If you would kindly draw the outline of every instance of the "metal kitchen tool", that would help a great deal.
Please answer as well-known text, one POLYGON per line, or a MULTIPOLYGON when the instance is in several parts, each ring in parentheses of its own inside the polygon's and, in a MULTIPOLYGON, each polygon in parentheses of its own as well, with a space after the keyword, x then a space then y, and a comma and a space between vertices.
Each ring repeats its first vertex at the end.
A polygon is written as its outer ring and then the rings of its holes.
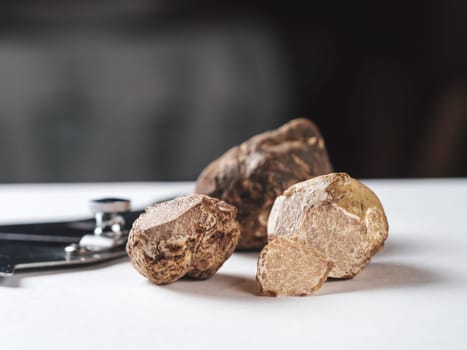
POLYGON ((125 255, 125 246, 131 224, 143 211, 130 211, 130 200, 118 198, 103 198, 90 201, 90 208, 95 218, 73 221, 7 225, 0 225, 0 277, 12 275, 15 271, 29 269, 55 267, 63 267, 96 263, 120 257, 125 255))

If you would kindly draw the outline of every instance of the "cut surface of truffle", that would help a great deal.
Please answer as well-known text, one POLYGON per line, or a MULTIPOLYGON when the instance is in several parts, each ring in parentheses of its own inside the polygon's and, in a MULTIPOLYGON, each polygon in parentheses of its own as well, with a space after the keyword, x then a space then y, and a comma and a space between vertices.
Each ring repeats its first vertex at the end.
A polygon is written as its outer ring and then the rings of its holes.
POLYGON ((317 128, 309 119, 295 119, 275 130, 262 133, 231 149, 207 166, 197 180, 195 192, 204 194, 221 199, 237 207, 239 211, 238 218, 242 231, 238 245, 238 249, 261 249, 267 242, 267 225, 269 213, 275 198, 291 185, 317 175, 330 173, 332 169, 322 136, 317 128))
POLYGON ((333 263, 316 250, 310 246, 279 236, 271 240, 263 249, 258 260, 257 273, 257 280, 259 284, 261 294, 271 296, 301 296, 308 295, 319 289, 326 280, 329 273, 333 267, 333 263))
POLYGON ((134 222, 130 232, 126 250, 135 269, 154 283, 159 284, 171 283, 186 275, 198 279, 205 279, 211 277, 234 251, 240 234, 239 225, 235 218, 237 212, 236 208, 220 200, 203 195, 196 194, 157 204, 149 208, 134 222))
POLYGON ((388 234, 388 224, 384 210, 377 196, 366 186, 344 173, 334 173, 313 178, 293 185, 277 198, 272 208, 268 223, 268 236, 273 237, 279 235, 311 246, 333 262, 334 266, 329 276, 336 278, 347 278, 352 277, 362 270, 376 252, 383 246, 388 234))

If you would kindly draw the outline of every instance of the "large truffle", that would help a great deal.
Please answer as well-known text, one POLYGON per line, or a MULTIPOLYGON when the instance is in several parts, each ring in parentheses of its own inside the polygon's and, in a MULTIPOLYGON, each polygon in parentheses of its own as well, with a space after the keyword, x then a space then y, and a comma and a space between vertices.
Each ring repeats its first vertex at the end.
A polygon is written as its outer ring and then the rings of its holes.
POLYGON ((333 173, 298 183, 292 186, 276 199, 270 214, 268 225, 268 236, 273 237, 280 235, 307 245, 317 250, 333 262, 334 266, 328 276, 336 278, 347 278, 356 275, 370 260, 371 256, 377 252, 383 245, 388 235, 388 224, 384 210, 377 196, 366 186, 344 173, 333 173))
POLYGON ((210 277, 221 267, 224 262, 233 252, 237 244, 240 232, 238 223, 235 219, 237 209, 227 203, 204 195, 196 194, 157 204, 149 208, 134 222, 130 232, 126 250, 135 269, 154 283, 159 284, 171 283, 186 275, 198 279, 205 279, 210 277))
POLYGON ((238 249, 260 249, 267 243, 267 222, 270 210, 275 198, 291 185, 317 175, 329 174, 332 170, 322 136, 316 126, 310 121, 306 119, 295 119, 276 130, 263 133, 255 136, 240 145, 234 147, 206 167, 199 177, 196 184, 196 192, 206 194, 223 200, 239 208, 238 219, 241 226, 241 235, 238 245, 238 249))
POLYGON ((329 273, 333 267, 333 263, 316 250, 310 246, 290 240, 281 236, 276 236, 262 250, 259 257, 257 267, 257 280, 259 284, 261 294, 271 296, 301 296, 308 295, 319 289, 326 280, 329 273))

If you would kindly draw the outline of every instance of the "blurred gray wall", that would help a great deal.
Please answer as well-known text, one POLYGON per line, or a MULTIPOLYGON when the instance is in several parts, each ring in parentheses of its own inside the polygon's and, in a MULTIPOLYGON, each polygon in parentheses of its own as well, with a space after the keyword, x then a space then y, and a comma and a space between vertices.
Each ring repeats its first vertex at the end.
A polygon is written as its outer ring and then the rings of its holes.
POLYGON ((273 128, 285 121, 287 109, 293 102, 281 47, 267 27, 246 22, 187 26, 171 30, 138 32, 95 29, 7 32, 0 36, 0 182, 167 180, 193 180, 206 164, 233 145, 262 130, 273 128))

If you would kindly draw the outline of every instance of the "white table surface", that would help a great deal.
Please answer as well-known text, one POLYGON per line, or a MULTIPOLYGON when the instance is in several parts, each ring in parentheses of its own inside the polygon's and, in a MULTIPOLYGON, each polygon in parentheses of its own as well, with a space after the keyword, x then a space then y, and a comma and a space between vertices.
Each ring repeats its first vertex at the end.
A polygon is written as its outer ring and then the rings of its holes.
MULTIPOLYGON (((98 266, 63 271, 24 273, 0 280, 0 349, 113 349, 300 349, 466 349, 467 339, 467 179, 448 180, 405 180, 365 181, 380 197, 388 215, 391 230, 385 249, 374 257, 370 265, 353 280, 327 282, 313 297, 258 297, 255 279, 257 253, 235 253, 214 277, 206 281, 183 280, 167 286, 157 286, 148 282, 134 270, 126 259, 98 266)), ((108 195, 130 197, 138 207, 158 198, 191 190, 192 184, 156 183, 127 183, 119 184, 29 185, 0 185, 0 222, 12 222, 80 217, 87 214, 87 199, 108 195)))

